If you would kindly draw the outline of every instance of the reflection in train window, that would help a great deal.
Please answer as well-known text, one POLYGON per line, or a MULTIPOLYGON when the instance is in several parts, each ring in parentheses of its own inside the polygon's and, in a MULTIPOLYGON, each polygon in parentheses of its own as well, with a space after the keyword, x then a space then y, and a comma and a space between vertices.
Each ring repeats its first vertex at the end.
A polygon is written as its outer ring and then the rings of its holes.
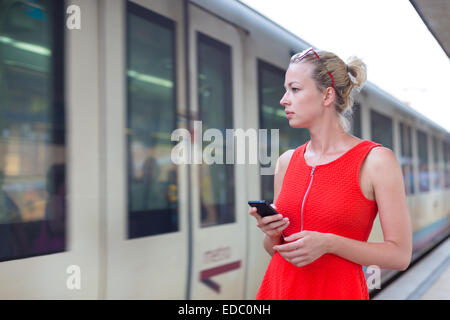
POLYGON ((371 138, 374 142, 382 144, 385 147, 393 150, 393 130, 392 121, 390 118, 372 110, 371 113, 371 138))
POLYGON ((417 129, 417 139, 419 167, 419 192, 425 192, 430 190, 429 177, 428 149, 428 141, 426 133, 425 133, 417 129))
POLYGON ((128 159, 128 237, 133 238, 177 231, 179 228, 177 190, 177 173, 175 165, 171 162, 171 151, 174 145, 170 138, 176 124, 175 49, 175 27, 174 22, 138 6, 128 2, 127 9, 127 72, 128 96, 127 115, 128 137, 127 149, 128 159))
POLYGON ((361 119, 361 106, 358 102, 354 103, 352 110, 353 110, 352 117, 352 134, 357 137, 362 138, 361 119))
POLYGON ((450 188, 450 144, 445 142, 443 142, 442 147, 443 152, 444 168, 445 173, 444 174, 444 187, 446 188, 450 188))
POLYGON ((404 124, 400 122, 400 135, 401 151, 401 155, 400 162, 402 170, 404 180, 405 192, 406 195, 414 194, 414 171, 412 147, 412 142, 411 127, 404 124))
POLYGON ((65 132, 63 58, 63 20, 64 14, 63 1, 38 0, 31 2, 10 0, 12 1, 0 1, 0 202, 0 261, 16 259, 65 251, 66 247, 66 209, 65 132))
MULTIPOLYGON (((231 47, 200 33, 197 33, 198 71, 198 93, 199 117, 202 122, 203 132, 211 128, 220 130, 225 138, 225 128, 233 128, 232 77, 232 52, 231 47)), ((228 164, 224 160, 222 165, 218 163, 208 164, 204 162, 200 166, 201 219, 201 227, 205 227, 222 224, 235 222, 234 193, 235 178, 233 164, 228 164)), ((203 141, 203 150, 212 142, 203 141)), ((225 144, 223 146, 222 155, 226 155, 225 144)), ((226 158, 222 156, 221 160, 226 158)))
MULTIPOLYGON (((294 149, 306 142, 310 138, 307 129, 295 129, 290 127, 285 112, 284 107, 280 105, 280 101, 285 92, 284 85, 285 71, 260 60, 258 62, 258 101, 260 124, 260 129, 267 129, 267 155, 271 155, 271 129, 279 129, 279 149, 280 155, 290 149, 294 149)), ((274 175, 261 175, 261 188, 262 199, 273 201, 274 175)))
POLYGON ((440 163, 441 165, 439 150, 439 142, 437 138, 438 137, 433 136, 432 138, 433 146, 432 150, 433 158, 433 170, 431 175, 432 179, 432 185, 435 190, 439 190, 441 187, 441 172, 440 163))

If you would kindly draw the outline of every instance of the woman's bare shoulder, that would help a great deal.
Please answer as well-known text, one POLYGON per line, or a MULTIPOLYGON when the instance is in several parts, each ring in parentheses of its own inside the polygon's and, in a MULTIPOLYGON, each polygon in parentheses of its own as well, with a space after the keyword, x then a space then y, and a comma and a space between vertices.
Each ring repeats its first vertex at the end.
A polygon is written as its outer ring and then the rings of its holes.
POLYGON ((285 152, 279 157, 280 161, 283 161, 283 163, 287 162, 288 164, 292 156, 295 151, 295 149, 290 149, 285 152))
POLYGON ((286 172, 290 161, 296 149, 292 149, 285 152, 278 158, 275 170, 274 181, 274 198, 273 202, 275 203, 279 195, 284 178, 286 172))
POLYGON ((280 173, 283 177, 285 173, 293 155, 295 151, 295 149, 290 149, 286 151, 278 158, 276 169, 275 167, 275 175, 279 175, 280 173))
POLYGON ((375 147, 370 150, 366 158, 365 165, 369 174, 375 181, 384 178, 384 176, 389 175, 394 169, 395 171, 399 170, 399 164, 397 159, 394 153, 391 149, 385 147, 379 146, 380 147, 375 147))
POLYGON ((377 146, 377 147, 372 148, 369 152, 367 156, 367 161, 371 163, 373 168, 374 167, 387 164, 386 163, 386 162, 391 163, 391 164, 396 162, 397 160, 395 155, 392 150, 386 147, 381 146, 377 146))

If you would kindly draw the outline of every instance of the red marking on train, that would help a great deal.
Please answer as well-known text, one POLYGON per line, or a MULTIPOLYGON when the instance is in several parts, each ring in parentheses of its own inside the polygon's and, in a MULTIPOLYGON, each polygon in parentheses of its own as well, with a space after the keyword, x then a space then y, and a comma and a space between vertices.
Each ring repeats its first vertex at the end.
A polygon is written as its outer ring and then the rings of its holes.
POLYGON ((210 288, 218 293, 220 293, 220 285, 214 282, 210 279, 211 277, 237 269, 241 267, 241 261, 237 261, 221 266, 220 266, 204 270, 200 272, 200 280, 206 285, 210 288))

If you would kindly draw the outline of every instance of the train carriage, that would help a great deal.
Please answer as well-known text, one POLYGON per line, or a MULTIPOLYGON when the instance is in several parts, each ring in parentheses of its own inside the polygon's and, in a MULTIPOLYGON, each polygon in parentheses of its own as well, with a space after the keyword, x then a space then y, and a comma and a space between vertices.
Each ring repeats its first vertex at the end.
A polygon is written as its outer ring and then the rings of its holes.
MULTIPOLYGON (((69 0, 5 0, 0 2, 0 264, 1 299, 37 299, 254 299, 270 258, 262 247, 263 236, 248 213, 247 200, 273 198, 273 175, 261 174, 261 169, 271 165, 277 158, 268 163, 226 163, 226 147, 220 144, 223 164, 207 164, 201 156, 191 163, 174 164, 172 152, 178 141, 173 134, 179 128, 189 132, 193 149, 204 150, 213 141, 205 132, 214 128, 225 137, 227 129, 278 129, 279 154, 309 140, 307 129, 290 129, 279 101, 283 94, 284 73, 291 55, 311 45, 236 0, 69 0)), ((367 83, 356 99, 352 121, 352 135, 380 143, 394 151, 402 168, 408 204, 413 222, 414 259, 450 234, 450 135, 446 130, 371 83, 367 83)), ((382 241, 381 227, 377 217, 369 241, 382 241)), ((272 137, 271 133, 259 144, 270 155, 273 150, 266 146, 272 137)), ((382 285, 394 274, 386 269, 382 285)))

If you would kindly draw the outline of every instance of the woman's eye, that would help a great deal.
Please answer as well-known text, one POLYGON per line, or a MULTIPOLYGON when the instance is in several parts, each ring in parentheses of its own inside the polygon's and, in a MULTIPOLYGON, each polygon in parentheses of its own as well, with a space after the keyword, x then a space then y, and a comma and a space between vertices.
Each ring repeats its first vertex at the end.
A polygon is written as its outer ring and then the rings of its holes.
POLYGON ((292 88, 293 93, 294 92, 298 92, 300 90, 297 88, 292 88))

